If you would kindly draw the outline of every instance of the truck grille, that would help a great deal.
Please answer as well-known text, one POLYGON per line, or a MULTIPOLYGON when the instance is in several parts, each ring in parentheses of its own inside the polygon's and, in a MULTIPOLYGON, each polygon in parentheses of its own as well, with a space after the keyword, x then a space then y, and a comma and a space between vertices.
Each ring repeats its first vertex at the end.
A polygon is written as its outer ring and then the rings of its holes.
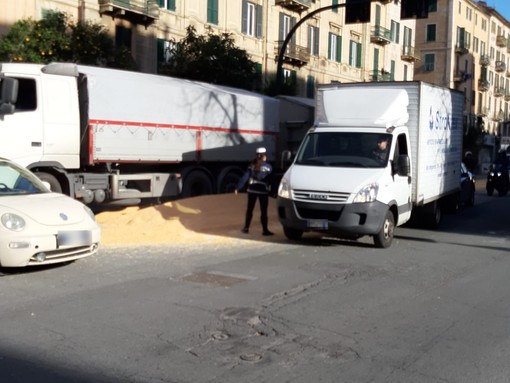
POLYGON ((293 199, 296 201, 310 201, 328 203, 342 203, 346 202, 349 196, 349 193, 329 192, 321 192, 309 190, 293 190, 293 199))

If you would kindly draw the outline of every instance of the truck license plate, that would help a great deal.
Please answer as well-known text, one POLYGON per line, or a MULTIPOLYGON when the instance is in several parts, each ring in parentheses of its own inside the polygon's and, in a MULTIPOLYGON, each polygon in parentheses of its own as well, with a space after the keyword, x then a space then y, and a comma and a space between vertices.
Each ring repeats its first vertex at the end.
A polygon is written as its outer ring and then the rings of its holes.
POLYGON ((308 220, 307 222, 307 226, 310 228, 326 230, 328 229, 328 221, 326 220, 308 220))

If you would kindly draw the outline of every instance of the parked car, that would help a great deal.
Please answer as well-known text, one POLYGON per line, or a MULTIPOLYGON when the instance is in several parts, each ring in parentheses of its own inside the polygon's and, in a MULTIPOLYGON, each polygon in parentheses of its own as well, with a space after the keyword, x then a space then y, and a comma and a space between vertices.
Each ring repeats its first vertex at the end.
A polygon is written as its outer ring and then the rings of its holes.
POLYGON ((475 198, 476 184, 476 180, 474 176, 464 163, 461 163, 461 204, 465 206, 472 207, 474 204, 475 198))
POLYGON ((10 160, 0 158, 0 267, 18 267, 50 264, 70 261, 89 256, 97 252, 101 237, 101 229, 92 211, 82 203, 62 194, 51 192, 46 184, 33 173, 10 160))

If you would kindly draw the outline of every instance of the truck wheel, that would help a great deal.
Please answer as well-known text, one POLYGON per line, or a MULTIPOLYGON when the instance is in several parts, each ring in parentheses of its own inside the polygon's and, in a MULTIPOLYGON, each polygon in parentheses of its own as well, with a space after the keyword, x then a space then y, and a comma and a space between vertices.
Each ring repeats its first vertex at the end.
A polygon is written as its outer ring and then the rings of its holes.
POLYGON ((378 234, 373 236, 375 246, 379 248, 388 248, 391 244, 393 239, 395 226, 394 217, 392 212, 388 210, 385 217, 383 226, 378 234))
POLYGON ((182 190, 181 194, 184 198, 196 196, 212 194, 213 190, 212 183, 208 175, 201 171, 196 170, 191 172, 184 178, 182 190))
POLYGON ((303 233, 304 232, 299 230, 286 227, 283 227, 283 230, 286 237, 291 240, 300 240, 302 237, 303 233))
POLYGON ((490 187, 488 184, 487 189, 487 194, 488 196, 492 196, 494 192, 494 187, 491 185, 490 187))
POLYGON ((235 168, 229 169, 224 169, 218 177, 217 186, 218 184, 217 192, 218 194, 233 193, 235 190, 239 181, 242 176, 242 170, 235 168))
POLYGON ((48 183, 50 186, 50 191, 58 193, 62 193, 62 188, 59 182, 56 177, 51 174, 44 172, 35 172, 36 176, 41 180, 48 183))
POLYGON ((442 212, 441 205, 440 201, 436 201, 432 202, 425 206, 425 218, 426 226, 431 229, 437 229, 441 221, 442 217, 442 212))

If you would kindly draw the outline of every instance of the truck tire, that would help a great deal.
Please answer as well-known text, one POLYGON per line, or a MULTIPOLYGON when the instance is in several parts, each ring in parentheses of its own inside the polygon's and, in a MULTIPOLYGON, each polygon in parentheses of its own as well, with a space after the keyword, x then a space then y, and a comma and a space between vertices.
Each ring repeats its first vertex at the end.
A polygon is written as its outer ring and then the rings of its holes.
POLYGON ((374 235, 373 239, 376 247, 381 248, 387 248, 391 245, 393 238, 394 234, 395 222, 393 214, 390 210, 388 210, 385 217, 383 226, 378 234, 374 235))
POLYGON ((47 182, 50 186, 50 191, 58 193, 62 193, 62 187, 60 183, 57 179, 56 177, 51 174, 44 172, 35 172, 36 176, 41 180, 47 182))
POLYGON ((488 196, 492 196, 494 192, 494 187, 491 185, 487 185, 486 191, 487 189, 487 194, 488 196))
POLYGON ((424 215, 426 227, 430 229, 437 229, 442 219, 442 210, 440 201, 436 200, 428 204, 424 208, 424 215))
POLYGON ((218 177, 217 186, 217 194, 233 193, 235 190, 239 181, 241 178, 243 173, 241 169, 237 168, 224 168, 218 177))
POLYGON ((286 227, 283 227, 283 230, 286 237, 291 240, 299 240, 302 238, 303 232, 303 231, 286 227))
POLYGON ((185 198, 203 195, 213 194, 213 188, 211 180, 209 176, 205 172, 198 170, 189 172, 184 179, 182 188, 181 197, 185 198))

